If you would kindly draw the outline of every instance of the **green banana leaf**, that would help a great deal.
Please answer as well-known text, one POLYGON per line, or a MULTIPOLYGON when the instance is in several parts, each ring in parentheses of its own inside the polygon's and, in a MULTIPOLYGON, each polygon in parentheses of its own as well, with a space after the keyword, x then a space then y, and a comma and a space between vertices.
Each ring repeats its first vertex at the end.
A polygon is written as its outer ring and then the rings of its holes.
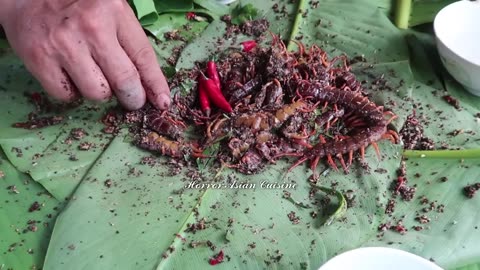
POLYGON ((148 32, 154 36, 159 40, 164 41, 166 40, 164 36, 167 32, 175 30, 183 37, 188 40, 190 40, 193 38, 192 34, 200 32, 208 25, 208 22, 203 21, 201 22, 190 22, 186 17, 184 13, 169 13, 160 15, 158 19, 154 24, 144 27, 148 32), (188 24, 192 25, 191 26, 188 31, 182 27, 188 24))
POLYGON ((180 0, 182 1, 176 0, 155 0, 155 6, 158 13, 177 12, 187 12, 193 10, 194 6, 193 0, 180 0))
POLYGON ((154 23, 158 20, 158 14, 153 0, 132 0, 133 5, 135 8, 136 12, 141 24, 144 25, 150 25, 154 23))
POLYGON ((28 101, 25 95, 40 91, 40 87, 26 71, 19 60, 10 54, 0 56, 0 77, 2 93, 5 97, 0 102, 2 109, 2 120, 0 124, 0 144, 10 162, 22 172, 29 173, 34 180, 40 183, 56 198, 60 200, 69 197, 81 180, 81 178, 111 140, 111 136, 107 135, 98 136, 104 125, 98 121, 105 111, 92 104, 85 104, 74 110, 67 111, 64 116, 68 120, 58 125, 35 131, 12 128, 13 123, 26 121, 28 115, 34 108, 28 101), (71 144, 66 144, 65 139, 70 136, 70 131, 75 128, 82 128, 90 133, 84 140, 75 141, 71 144), (78 151, 79 143, 87 140, 97 146, 90 151, 78 151), (69 161, 72 155, 76 155, 77 161, 69 161))
POLYGON ((162 18, 162 15, 167 15, 177 13, 181 13, 185 18, 185 13, 190 12, 194 12, 208 15, 211 19, 218 19, 220 14, 221 15, 229 13, 230 8, 214 0, 180 0, 182 1, 174 0, 129 0, 128 2, 135 11, 138 18, 141 24, 148 29, 154 29, 160 26, 169 26, 173 24, 165 23, 165 18, 162 18))
POLYGON ((34 181, 27 175, 20 172, 9 163, 4 154, 0 151, 0 196, 1 200, 0 209, 0 269, 38 269, 42 267, 51 234, 56 218, 58 214, 64 206, 64 200, 57 200, 51 196, 42 186, 34 181), (37 211, 28 212, 34 202, 38 202, 42 207, 37 211))
POLYGON ((395 19, 395 24, 400 28, 406 29, 412 27, 427 23, 432 23, 436 15, 441 9, 450 4, 459 0, 396 0, 395 19))
MULTIPOLYGON (((223 269, 316 269, 337 253, 363 246, 389 246, 409 251, 434 261, 446 269, 478 269, 480 258, 477 210, 480 198, 467 199, 462 192, 463 187, 476 181, 480 174, 480 156, 477 119, 478 99, 465 92, 439 65, 431 35, 412 31, 401 31, 388 19, 393 6, 391 1, 357 0, 321 0, 316 9, 307 0, 294 1, 278 1, 280 6, 285 6, 289 17, 277 19, 270 1, 241 1, 242 6, 251 2, 258 10, 258 15, 271 21, 271 29, 287 40, 299 39, 306 44, 319 44, 331 55, 345 54, 366 59, 351 68, 369 90, 373 100, 395 111, 399 117, 392 123, 397 130, 401 128, 407 116, 415 110, 425 124, 425 134, 434 140, 438 148, 444 143, 450 151, 439 152, 406 152, 409 184, 416 185, 416 195, 412 201, 406 202, 396 198, 395 211, 390 215, 385 214, 385 207, 391 197, 390 187, 402 158, 402 146, 383 141, 379 144, 382 155, 380 160, 371 148, 367 149, 365 162, 370 168, 365 170, 358 161, 348 175, 335 171, 322 164, 320 181, 313 187, 308 180, 312 173, 303 165, 286 174, 291 162, 282 161, 253 176, 242 175, 227 169, 213 170, 208 167, 196 173, 180 167, 181 173, 172 170, 168 158, 154 156, 131 145, 125 138, 128 132, 124 129, 118 136, 97 138, 101 128, 98 120, 111 104, 96 106, 92 112, 90 103, 66 113, 69 119, 60 125, 36 131, 13 129, 11 123, 23 120, 31 108, 22 93, 35 91, 39 88, 14 56, 8 53, 0 57, 0 91, 5 98, 0 101, 0 144, 10 162, 19 170, 28 174, 62 202, 66 196, 71 198, 56 222, 45 259, 44 269, 210 269, 209 259, 222 250, 227 258, 215 268, 223 269), (88 127, 91 134, 86 138, 102 146, 91 152, 75 151, 78 144, 64 145, 71 128, 88 127), (408 230, 404 235, 391 231, 380 233, 377 226, 400 219, 408 230), (416 219, 426 206, 420 203, 423 197, 435 202, 437 208, 425 213, 431 221, 421 225, 416 219), (460 100, 461 110, 457 110, 441 98, 447 94, 460 100), (193 186, 200 183, 219 183, 227 187, 205 189, 193 186), (273 189, 265 188, 265 181, 291 185, 273 189), (143 157, 151 157, 156 163, 155 167, 141 163, 143 157), (382 75, 387 79, 386 85, 379 86, 374 79, 382 75), (75 162, 67 160, 73 152, 80 159, 75 162), (457 136, 448 135, 459 128, 465 131, 457 136), (422 225, 422 230, 417 231, 412 227, 422 225), (18 156, 17 148, 21 148, 23 156, 18 156), (33 163, 31 157, 41 154, 33 163), (250 184, 240 188, 239 183, 250 184)), ((204 60, 226 48, 216 48, 215 41, 224 34, 225 25, 216 19, 184 48, 175 69, 191 68, 195 61, 204 60)), ((181 44, 177 41, 158 44, 151 40, 164 68, 172 48, 181 44)), ((5 262, 6 267, 22 268, 24 264, 10 259, 5 262)), ((4 214, 0 211, 0 219, 17 210, 8 205, 4 214)), ((225 46, 236 46, 244 37, 239 37, 237 43, 227 41, 225 46)), ((295 43, 289 41, 289 49, 297 49, 295 43)), ((35 262, 26 264, 41 264, 41 255, 35 262)), ((49 237, 45 235, 42 241, 46 243, 49 237)), ((0 270, 3 258, 0 252, 0 270)))

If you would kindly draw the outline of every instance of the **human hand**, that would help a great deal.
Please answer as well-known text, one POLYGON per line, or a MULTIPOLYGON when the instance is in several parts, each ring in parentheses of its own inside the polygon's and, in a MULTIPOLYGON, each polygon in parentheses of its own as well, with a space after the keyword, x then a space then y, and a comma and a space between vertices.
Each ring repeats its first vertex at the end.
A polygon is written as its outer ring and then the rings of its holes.
POLYGON ((155 53, 129 5, 125 0, 110 0, 106 1, 88 0, 0 0, 0 22, 13 49, 23 61, 28 70, 39 80, 45 90, 53 97, 66 102, 74 100, 79 94, 90 100, 101 101, 108 99, 114 93, 120 102, 126 109, 133 110, 141 108, 148 99, 153 105, 162 110, 168 108, 170 101, 169 87, 157 61, 155 53))

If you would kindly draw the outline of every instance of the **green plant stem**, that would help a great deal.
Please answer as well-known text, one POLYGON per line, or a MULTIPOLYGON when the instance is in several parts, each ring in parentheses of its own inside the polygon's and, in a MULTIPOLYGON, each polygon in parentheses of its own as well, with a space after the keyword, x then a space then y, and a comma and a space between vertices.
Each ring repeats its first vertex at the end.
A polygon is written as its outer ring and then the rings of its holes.
POLYGON ((295 39, 295 38, 298 33, 300 26, 303 20, 303 12, 305 12, 306 5, 307 1, 305 0, 300 0, 297 7, 297 10, 295 18, 290 35, 290 36, 287 47, 288 50, 292 50, 294 48, 292 47, 294 43, 291 41, 295 39))
POLYGON ((323 223, 327 226, 331 225, 334 221, 338 220, 344 216, 348 208, 346 199, 340 191, 325 187, 321 186, 312 185, 312 188, 323 191, 324 192, 331 195, 333 194, 337 197, 338 201, 338 207, 333 214, 331 214, 329 218, 323 223))
POLYGON ((409 17, 409 27, 411 27, 426 23, 433 22, 436 15, 441 9, 450 4, 459 0, 442 0, 440 1, 435 1, 415 2, 411 8, 411 13, 409 17))
POLYGON ((408 29, 409 25, 409 21, 412 5, 412 0, 396 0, 395 19, 395 25, 399 28, 404 29, 408 29))
POLYGON ((457 159, 476 158, 480 158, 480 149, 469 149, 465 150, 446 150, 426 151, 405 150, 402 156, 409 158, 446 158, 457 159))

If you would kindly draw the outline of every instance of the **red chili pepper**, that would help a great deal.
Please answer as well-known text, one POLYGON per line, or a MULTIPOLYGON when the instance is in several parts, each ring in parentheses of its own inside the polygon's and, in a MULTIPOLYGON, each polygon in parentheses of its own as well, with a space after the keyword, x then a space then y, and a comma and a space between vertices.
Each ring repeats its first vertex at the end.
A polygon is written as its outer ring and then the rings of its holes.
POLYGON ((228 113, 230 113, 233 111, 231 106, 225 98, 222 93, 213 79, 208 78, 203 75, 202 74, 199 78, 199 83, 205 90, 210 101, 222 110, 228 113))
POLYGON ((189 20, 193 20, 197 17, 196 16, 195 12, 187 12, 186 14, 186 18, 189 20))
POLYGON ((220 78, 218 73, 216 65, 214 61, 208 61, 207 64, 207 73, 209 78, 213 80, 219 89, 221 90, 220 78))
POLYGON ((204 90, 204 85, 199 83, 198 88, 199 98, 200 106, 202 110, 208 118, 210 115, 211 109, 210 104, 210 100, 209 102, 208 96, 205 89, 204 90))
POLYGON ((209 259, 209 264, 213 266, 223 262, 224 258, 224 254, 222 250, 217 254, 213 256, 213 257, 209 259))
POLYGON ((249 52, 257 46, 257 44, 255 40, 247 40, 249 41, 245 41, 241 43, 242 47, 244 52, 249 52))

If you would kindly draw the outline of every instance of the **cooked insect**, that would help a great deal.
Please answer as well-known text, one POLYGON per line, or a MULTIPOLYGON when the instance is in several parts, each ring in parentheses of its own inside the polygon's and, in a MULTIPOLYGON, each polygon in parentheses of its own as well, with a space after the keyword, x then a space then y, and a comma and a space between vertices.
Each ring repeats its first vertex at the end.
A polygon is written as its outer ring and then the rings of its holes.
POLYGON ((150 108, 145 116, 137 145, 148 150, 176 158, 188 156, 202 157, 202 151, 215 144, 220 146, 216 159, 223 164, 246 174, 256 173, 268 164, 285 157, 297 157, 290 170, 310 159, 312 171, 316 168, 320 160, 325 159, 332 168, 337 169, 338 162, 347 173, 357 151, 363 159, 365 147, 372 145, 380 158, 380 153, 376 142, 382 139, 388 139, 395 143, 399 140, 397 133, 389 129, 389 123, 396 118, 393 112, 386 111, 368 98, 362 85, 351 71, 347 57, 342 55, 329 59, 327 53, 315 44, 308 49, 298 41, 298 51, 290 52, 279 38, 273 34, 271 46, 261 47, 255 43, 255 48, 229 51, 215 62, 209 61, 189 72, 188 78, 197 78, 198 85, 186 96, 177 96, 171 110, 163 113, 150 108), (183 132, 192 127, 199 136, 194 139, 184 139, 183 132))

